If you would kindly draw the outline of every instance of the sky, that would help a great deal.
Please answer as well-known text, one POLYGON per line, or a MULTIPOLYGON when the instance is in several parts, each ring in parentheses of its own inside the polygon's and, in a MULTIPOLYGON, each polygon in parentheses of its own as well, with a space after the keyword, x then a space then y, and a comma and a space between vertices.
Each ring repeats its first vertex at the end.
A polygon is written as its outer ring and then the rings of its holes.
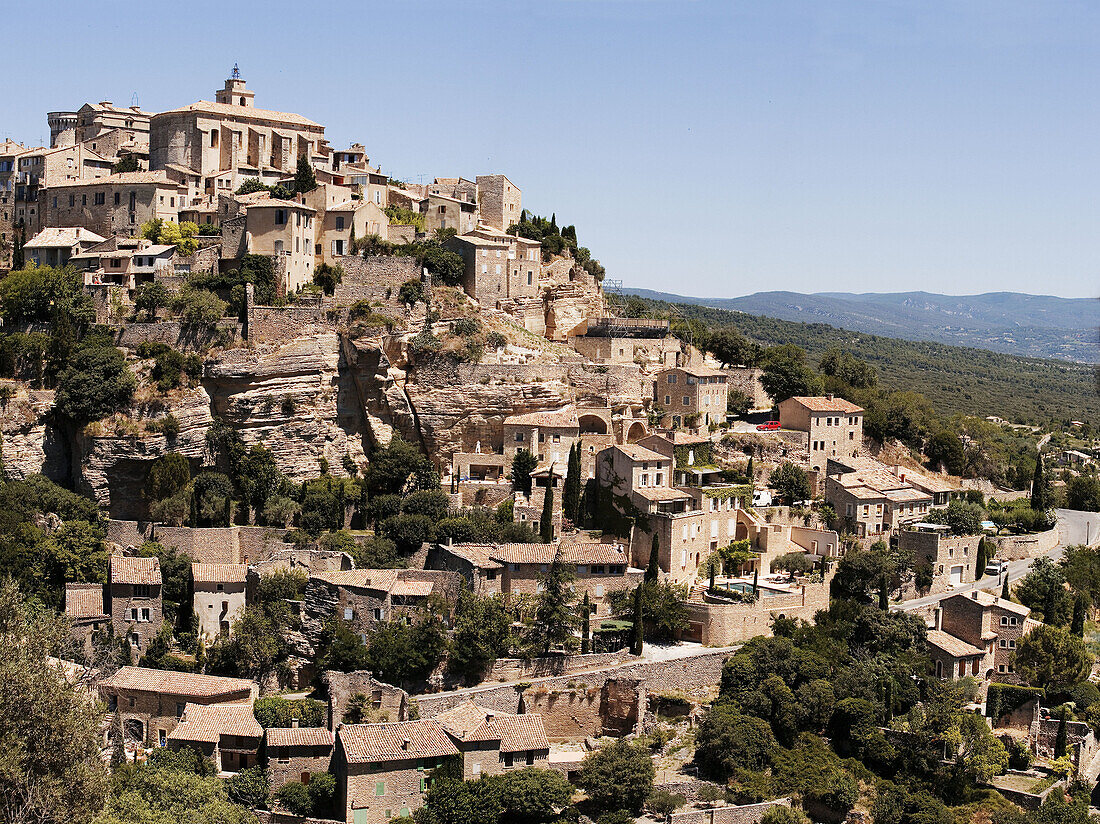
MULTIPOLYGON (((769 290, 879 292, 920 290, 953 294, 1010 291, 1077 297, 1100 296, 1100 105, 1097 98, 1100 3, 1016 0, 883 0, 879 2, 743 0, 409 0, 335 4, 190 2, 183 6, 141 2, 70 3, 50 2, 50 15, 66 24, 50 28, 48 51, 34 38, 13 38, 6 48, 10 65, 33 67, 33 78, 6 86, 0 136, 40 145, 50 137, 44 113, 102 100, 160 111, 211 98, 237 62, 260 107, 296 112, 322 123, 335 149, 360 141, 383 172, 412 181, 503 172, 523 190, 524 207, 577 227, 578 238, 623 285, 697 296, 724 297, 769 290)), ((38 31, 43 6, 20 2, 5 14, 11 31, 38 31)))

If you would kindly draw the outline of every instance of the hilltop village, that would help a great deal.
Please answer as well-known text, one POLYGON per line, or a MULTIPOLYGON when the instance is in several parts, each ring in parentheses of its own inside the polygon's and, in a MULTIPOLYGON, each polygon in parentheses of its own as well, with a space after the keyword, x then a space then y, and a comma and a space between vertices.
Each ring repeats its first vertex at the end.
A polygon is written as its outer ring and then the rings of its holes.
POLYGON ((333 149, 320 123, 263 107, 236 70, 213 97, 158 114, 102 102, 48 114, 51 146, 0 145, 0 381, 5 559, 24 595, 62 616, 63 634, 48 654, 96 713, 98 755, 116 771, 110 823, 126 820, 118 803, 158 769, 209 779, 242 816, 201 820, 391 822, 636 820, 679 822, 942 821, 967 805, 1010 821, 1096 779, 1100 698, 1080 636, 1095 593, 1045 557, 1060 543, 1041 455, 1030 494, 948 474, 948 464, 867 435, 864 408, 834 391, 799 392, 795 382, 681 334, 675 318, 627 311, 574 226, 528 212, 519 186, 499 170, 417 184, 388 177, 359 144, 333 149), (1035 567, 1014 589, 1008 567, 1035 567))

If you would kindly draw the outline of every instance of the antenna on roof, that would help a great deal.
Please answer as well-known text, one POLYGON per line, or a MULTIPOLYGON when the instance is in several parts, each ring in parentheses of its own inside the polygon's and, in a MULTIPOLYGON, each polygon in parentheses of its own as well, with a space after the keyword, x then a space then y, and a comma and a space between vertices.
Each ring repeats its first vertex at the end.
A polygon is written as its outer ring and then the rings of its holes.
POLYGON ((237 63, 235 61, 232 71, 232 79, 236 80, 240 80, 240 73, 239 68, 237 63))

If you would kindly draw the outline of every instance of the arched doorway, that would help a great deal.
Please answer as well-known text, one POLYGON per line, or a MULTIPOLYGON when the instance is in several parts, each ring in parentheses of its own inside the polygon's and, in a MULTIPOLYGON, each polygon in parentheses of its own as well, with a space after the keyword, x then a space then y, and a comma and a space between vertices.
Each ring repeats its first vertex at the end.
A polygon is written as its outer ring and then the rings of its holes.
POLYGON ((647 435, 646 426, 638 420, 630 424, 627 434, 627 443, 634 443, 643 438, 647 435))
POLYGON ((607 434, 607 423, 601 416, 589 414, 580 416, 578 421, 580 434, 607 434))

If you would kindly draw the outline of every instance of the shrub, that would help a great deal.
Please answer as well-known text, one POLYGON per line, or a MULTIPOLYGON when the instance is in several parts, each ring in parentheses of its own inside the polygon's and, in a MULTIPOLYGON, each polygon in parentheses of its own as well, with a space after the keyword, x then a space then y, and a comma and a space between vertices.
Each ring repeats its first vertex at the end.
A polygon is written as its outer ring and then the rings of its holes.
POLYGON ((653 792, 646 801, 645 805, 648 810, 659 818, 664 818, 687 803, 683 794, 674 794, 664 789, 660 789, 653 792))
POLYGON ((479 320, 475 318, 460 318, 451 322, 450 329, 453 334, 463 337, 471 337, 478 334, 481 330, 482 326, 479 320))
POLYGON ((60 412, 80 424, 84 424, 101 419, 129 404, 137 382, 119 349, 97 340, 74 351, 67 366, 60 374, 54 403, 60 412))
POLYGON ((277 696, 269 696, 255 700, 253 708, 254 716, 263 728, 290 728, 294 719, 303 727, 319 727, 324 724, 326 708, 324 703, 311 699, 287 699, 277 696))
POLYGON ((402 284, 399 290, 398 297, 401 302, 406 305, 411 306, 419 302, 427 302, 427 291, 423 282, 419 280, 409 280, 402 284))
POLYGON ((221 319, 225 314, 228 304, 213 293, 201 288, 186 287, 177 294, 172 303, 173 310, 178 313, 181 323, 186 326, 209 326, 221 319))
POLYGON ((291 781, 280 787, 275 796, 277 803, 293 814, 304 817, 312 816, 314 809, 313 800, 307 786, 297 781, 291 781))
POLYGON ((502 333, 495 331, 487 333, 485 340, 485 347, 489 349, 498 350, 505 347, 507 344, 507 339, 502 333))

